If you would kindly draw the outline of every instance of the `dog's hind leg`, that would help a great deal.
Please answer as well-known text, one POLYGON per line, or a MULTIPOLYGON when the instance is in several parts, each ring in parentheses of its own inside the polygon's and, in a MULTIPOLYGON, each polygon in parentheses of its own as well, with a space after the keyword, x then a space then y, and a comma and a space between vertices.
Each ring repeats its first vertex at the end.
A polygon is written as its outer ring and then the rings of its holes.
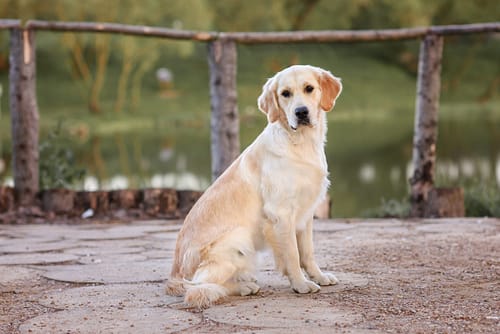
POLYGON ((256 293, 259 289, 258 285, 254 281, 251 274, 254 268, 255 254, 252 242, 248 235, 247 231, 236 229, 226 235, 222 238, 206 247, 202 252, 202 262, 187 286, 185 297, 186 304, 200 308, 208 306, 222 298, 229 295, 247 295, 256 293))

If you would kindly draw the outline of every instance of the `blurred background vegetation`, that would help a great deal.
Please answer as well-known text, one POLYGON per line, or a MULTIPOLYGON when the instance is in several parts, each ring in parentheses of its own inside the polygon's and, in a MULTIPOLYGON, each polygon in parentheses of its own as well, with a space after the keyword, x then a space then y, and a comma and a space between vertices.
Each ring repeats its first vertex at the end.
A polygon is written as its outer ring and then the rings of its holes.
MULTIPOLYGON (((208 69, 205 44, 106 34, 37 32, 38 99, 41 122, 41 143, 71 155, 76 169, 85 168, 85 178, 72 186, 85 189, 161 186, 203 189, 210 183, 210 165, 208 69), (160 81, 157 74, 160 68, 168 68, 170 75, 169 82, 160 81)), ((326 68, 343 78, 344 92, 335 110, 328 115, 330 124, 327 151, 332 177, 333 215, 338 216, 373 215, 381 208, 393 212, 405 212, 393 201, 382 198, 404 198, 408 192, 407 179, 410 173, 416 77, 419 41, 347 44, 311 44, 238 46, 238 101, 240 114, 242 148, 249 144, 266 123, 256 106, 256 99, 266 78, 287 65, 306 63, 326 68)), ((236 31, 272 31, 342 29, 376 29, 500 21, 500 1, 494 0, 334 0, 278 0, 274 1, 188 0, 179 1, 155 0, 85 0, 2 0, 0 4, 0 18, 111 22, 195 30, 236 31)), ((438 180, 441 185, 463 185, 473 198, 483 197, 487 186, 490 206, 499 205, 500 167, 500 40, 498 33, 445 38, 438 148, 438 180)), ((0 33, 0 84, 4 88, 0 103, 0 183, 11 183, 10 123, 8 109, 8 30, 0 33)), ((58 170, 49 164, 47 170, 58 170)))

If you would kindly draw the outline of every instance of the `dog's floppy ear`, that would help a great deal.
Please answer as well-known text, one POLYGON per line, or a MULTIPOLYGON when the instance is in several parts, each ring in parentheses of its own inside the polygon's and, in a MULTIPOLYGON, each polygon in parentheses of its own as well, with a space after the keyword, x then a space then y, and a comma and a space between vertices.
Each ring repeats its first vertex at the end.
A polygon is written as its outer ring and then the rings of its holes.
POLYGON ((275 77, 271 77, 273 78, 269 78, 263 87, 262 92, 258 99, 258 106, 261 111, 266 114, 269 122, 272 123, 279 119, 279 107, 275 92, 276 88, 276 82, 275 77))
POLYGON ((328 71, 320 69, 320 76, 319 80, 321 88, 322 93, 321 97, 320 106, 323 110, 327 112, 331 110, 334 106, 337 98, 340 94, 342 90, 342 85, 340 79, 334 76, 328 71))

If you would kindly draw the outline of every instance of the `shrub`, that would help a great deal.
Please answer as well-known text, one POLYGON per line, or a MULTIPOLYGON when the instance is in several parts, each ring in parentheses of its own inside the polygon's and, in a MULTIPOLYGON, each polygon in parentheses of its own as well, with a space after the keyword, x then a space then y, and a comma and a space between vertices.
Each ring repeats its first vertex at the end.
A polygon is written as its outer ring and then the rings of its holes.
MULTIPOLYGON (((464 195, 465 215, 468 217, 496 217, 500 218, 500 188, 493 183, 487 183, 481 182, 467 185, 461 185, 464 189, 464 195)), ((383 198, 380 206, 375 208, 370 209, 363 212, 362 216, 366 217, 381 218, 395 217, 396 218, 404 218, 409 216, 410 208, 410 204, 409 199, 404 199, 400 200, 392 199, 386 200, 383 198)))
POLYGON ((85 174, 85 169, 78 167, 75 162, 75 156, 71 148, 71 138, 63 133, 62 128, 62 122, 58 122, 56 128, 48 134, 47 138, 42 141, 39 146, 39 183, 40 189, 70 188, 78 182, 82 180, 85 174))
POLYGON ((464 196, 465 204, 466 216, 475 217, 500 217, 500 190, 495 184, 478 183, 465 188, 465 192, 464 196))
POLYGON ((387 200, 384 198, 382 198, 380 206, 375 208, 369 209, 362 213, 362 216, 366 217, 379 218, 387 218, 391 217, 398 218, 404 218, 409 216, 410 210, 410 204, 409 199, 405 198, 401 199, 402 200, 392 199, 387 200))

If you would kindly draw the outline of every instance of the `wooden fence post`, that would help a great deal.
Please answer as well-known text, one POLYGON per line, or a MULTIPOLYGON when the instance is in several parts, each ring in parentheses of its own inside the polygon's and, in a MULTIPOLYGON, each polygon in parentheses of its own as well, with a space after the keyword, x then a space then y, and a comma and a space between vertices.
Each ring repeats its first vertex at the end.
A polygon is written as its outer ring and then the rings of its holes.
POLYGON ((34 30, 24 29, 10 29, 10 70, 9 74, 10 88, 10 103, 13 165, 14 183, 17 203, 22 206, 28 206, 34 204, 35 196, 38 191, 39 183, 39 155, 38 151, 39 129, 39 118, 36 94, 36 68, 35 35, 34 30))
POLYGON ((438 114, 440 90, 440 80, 441 64, 443 44, 443 37, 431 34, 425 36, 421 43, 420 49, 418 73, 415 117, 412 161, 414 170, 413 175, 410 180, 411 188, 411 216, 418 217, 423 217, 427 206, 428 196, 434 185, 434 176, 436 156, 436 146, 438 126, 438 114))
POLYGON ((224 39, 220 39, 209 43, 208 48, 208 55, 210 75, 211 119, 211 146, 212 168, 212 180, 214 180, 223 173, 223 172, 239 154, 240 147, 239 138, 239 119, 237 105, 237 90, 236 85, 237 63, 237 50, 235 41, 224 39))

